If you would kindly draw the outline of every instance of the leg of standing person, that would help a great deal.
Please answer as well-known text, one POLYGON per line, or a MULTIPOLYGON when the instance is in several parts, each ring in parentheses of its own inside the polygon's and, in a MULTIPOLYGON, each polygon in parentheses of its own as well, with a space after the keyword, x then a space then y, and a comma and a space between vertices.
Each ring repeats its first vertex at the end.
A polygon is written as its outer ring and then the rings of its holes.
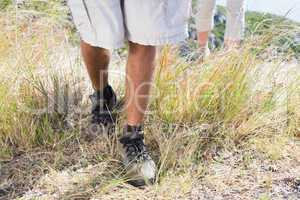
POLYGON ((86 68, 92 84, 92 86, 95 92, 90 97, 93 105, 92 110, 92 124, 99 124, 107 126, 114 123, 115 120, 111 113, 112 113, 113 108, 116 104, 116 96, 112 88, 108 83, 108 68, 110 60, 110 53, 108 49, 97 47, 92 46, 82 40, 80 45, 81 47, 81 51, 86 68), (105 100, 102 105, 101 104, 101 100, 105 100))
POLYGON ((120 140, 122 146, 124 163, 127 169, 127 175, 131 180, 129 182, 135 186, 143 186, 144 184, 153 182, 155 177, 156 167, 146 148, 144 141, 143 125, 145 113, 147 108, 151 86, 152 86, 152 78, 154 70, 154 65, 156 50, 156 46, 142 45, 131 42, 129 42, 129 52, 126 70, 126 112, 127 120, 123 136, 120 140), (127 139, 131 137, 131 140, 127 139), (139 162, 135 161, 139 160, 139 162))
POLYGON ((87 69, 93 87, 96 91, 100 91, 104 89, 108 84, 108 68, 110 60, 110 54, 109 50, 97 47, 94 47, 83 41, 81 41, 81 51, 85 65, 87 69))
POLYGON ((73 18, 73 20, 81 37, 81 51, 86 68, 91 81, 94 92, 90 97, 92 104, 91 121, 93 125, 99 125, 103 128, 114 124, 115 120, 111 113, 116 103, 116 96, 112 88, 108 82, 108 68, 110 60, 110 50, 121 47, 125 37, 121 5, 119 0, 88 1, 84 0, 80 1, 76 0, 69 0, 68 2, 73 18), (106 8, 99 10, 99 7, 106 8))
POLYGON ((198 40, 200 48, 200 53, 201 51, 203 57, 207 57, 209 54, 208 42, 210 33, 213 28, 214 24, 213 18, 215 6, 216 6, 216 0, 198 0, 197 11, 196 21, 198 33, 198 40))
POLYGON ((169 43, 177 43, 185 39, 188 35, 188 29, 187 24, 191 7, 191 0, 173 0, 163 1, 157 0, 153 1, 145 0, 132 0, 128 1, 124 1, 124 11, 125 21, 129 43, 129 53, 126 71, 127 76, 126 87, 126 108, 127 124, 125 127, 123 137, 119 138, 122 145, 124 163, 127 169, 127 173, 131 179, 131 183, 136 186, 144 185, 145 183, 154 181, 155 177, 156 167, 148 151, 144 142, 144 135, 143 124, 148 103, 152 82, 152 78, 155 64, 154 63, 156 51, 156 46, 163 45, 169 43))
POLYGON ((230 48, 236 46, 238 46, 243 38, 244 33, 245 21, 245 0, 227 0, 227 18, 225 36, 225 46, 226 48, 230 48))
POLYGON ((154 70, 154 65, 156 50, 155 46, 148 46, 140 45, 135 43, 129 42, 129 52, 128 61, 126 69, 127 78, 126 81, 126 101, 127 124, 133 126, 138 126, 142 125, 144 119, 144 115, 148 104, 149 94, 152 82, 152 78, 154 70))

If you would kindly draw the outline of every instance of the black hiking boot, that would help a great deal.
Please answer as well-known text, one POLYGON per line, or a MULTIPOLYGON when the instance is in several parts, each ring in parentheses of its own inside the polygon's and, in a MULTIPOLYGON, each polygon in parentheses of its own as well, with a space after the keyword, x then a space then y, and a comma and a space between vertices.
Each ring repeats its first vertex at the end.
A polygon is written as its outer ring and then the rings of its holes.
POLYGON ((108 85, 101 91, 95 91, 94 94, 90 95, 90 99, 92 103, 92 108, 91 115, 92 113, 92 118, 91 120, 92 124, 98 124, 106 127, 107 126, 115 125, 116 117, 113 113, 113 109, 114 109, 117 103, 117 98, 115 93, 110 85, 108 85))
POLYGON ((145 185, 154 183, 155 180, 156 166, 150 155, 144 142, 144 135, 142 127, 136 127, 127 125, 124 130, 124 135, 120 139, 123 161, 126 168, 126 176, 129 180, 128 183, 136 187, 140 187, 145 185))

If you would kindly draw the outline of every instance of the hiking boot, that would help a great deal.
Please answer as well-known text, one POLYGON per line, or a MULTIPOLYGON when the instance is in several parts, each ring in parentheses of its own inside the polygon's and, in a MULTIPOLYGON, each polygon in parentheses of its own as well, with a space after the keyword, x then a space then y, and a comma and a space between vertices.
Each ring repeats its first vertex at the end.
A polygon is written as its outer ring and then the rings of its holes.
POLYGON ((126 176, 129 180, 128 183, 134 186, 139 187, 143 186, 147 184, 152 184, 155 180, 156 166, 150 155, 144 142, 144 136, 143 132, 142 127, 136 127, 127 125, 124 130, 124 135, 120 138, 120 142, 122 146, 122 151, 123 161, 126 168, 126 176))
POLYGON ((91 120, 92 124, 99 124, 105 126, 107 126, 115 123, 116 118, 112 113, 113 110, 117 103, 117 98, 111 86, 107 85, 102 91, 95 91, 94 94, 90 95, 90 99, 92 103, 92 108, 91 115, 92 113, 92 118, 91 120))

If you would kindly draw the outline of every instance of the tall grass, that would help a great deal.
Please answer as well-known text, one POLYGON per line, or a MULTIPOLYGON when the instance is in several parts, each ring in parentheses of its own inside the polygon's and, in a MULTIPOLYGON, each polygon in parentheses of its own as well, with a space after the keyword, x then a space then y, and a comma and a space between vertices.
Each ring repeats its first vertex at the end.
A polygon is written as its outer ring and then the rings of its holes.
MULTIPOLYGON (((228 139, 238 143, 242 139, 246 138, 263 127, 268 125, 264 118, 273 116, 275 121, 271 124, 278 127, 287 121, 276 118, 278 107, 275 102, 278 95, 272 93, 288 91, 290 99, 284 99, 283 104, 289 102, 289 115, 290 132, 295 132, 298 121, 298 114, 294 104, 298 88, 296 80, 285 85, 281 88, 276 84, 268 91, 254 90, 255 86, 259 84, 260 73, 264 73, 262 66, 265 61, 263 55, 276 61, 268 64, 268 68, 274 66, 267 76, 271 79, 276 75, 277 66, 286 58, 278 57, 268 57, 270 49, 274 49, 273 43, 281 38, 298 31, 299 27, 286 27, 279 24, 258 35, 253 34, 240 49, 216 53, 209 59, 201 64, 194 62, 184 62, 171 47, 166 47, 161 54, 158 64, 154 90, 148 119, 161 124, 184 127, 201 126, 205 123, 211 132, 207 137, 212 137, 224 140, 228 139)), ((52 144, 65 134, 54 134, 60 129, 55 129, 67 116, 68 111, 67 98, 71 98, 80 105, 82 94, 81 89, 85 90, 86 86, 82 84, 82 71, 74 65, 82 67, 80 62, 72 57, 70 41, 70 29, 65 23, 61 23, 65 17, 48 17, 52 16, 58 16, 56 9, 39 8, 40 14, 28 11, 29 6, 26 10, 17 10, 9 9, 1 14, 0 51, 1 66, 0 87, 1 133, 0 138, 2 157, 11 157, 13 149, 29 149, 37 145, 52 144), (66 69, 70 66, 71 59, 77 63, 71 63, 73 70, 66 69), (55 112, 49 115, 49 109, 55 112), (42 111, 37 115, 36 111, 42 111)), ((263 30, 258 23, 257 28, 258 32, 263 30)), ((261 84, 272 84, 272 80, 261 84)))
POLYGON ((67 38, 70 30, 63 25, 60 20, 54 20, 47 15, 37 17, 35 13, 9 9, 1 14, 0 25, 1 29, 0 34, 0 63, 1 67, 0 100, 1 122, 0 131, 1 158, 7 159, 14 154, 14 151, 25 151, 37 145, 52 144, 62 136, 54 133, 53 125, 60 120, 54 120, 53 115, 49 115, 50 111, 54 111, 58 113, 53 107, 63 108, 65 102, 60 99, 56 99, 53 97, 66 97, 63 93, 75 88, 73 76, 67 74, 77 73, 70 70, 68 72, 63 69, 71 64, 63 62, 68 60, 63 57, 71 56, 67 38), (52 104, 56 105, 51 107, 52 104))
MULTIPOLYGON (((261 142, 266 142, 272 138, 286 138, 299 132, 299 117, 295 102, 296 89, 294 84, 299 84, 298 79, 290 76, 288 82, 285 76, 278 77, 284 67, 280 60, 265 64, 253 51, 254 43, 248 42, 241 49, 224 52, 219 52, 202 64, 192 63, 185 63, 167 49, 163 52, 157 72, 155 88, 150 108, 149 121, 150 130, 149 136, 154 144, 159 147, 160 165, 159 175, 164 176, 169 170, 172 174, 181 172, 197 163, 200 170, 200 176, 203 172, 201 162, 215 156, 220 149, 226 149, 230 151, 253 144, 260 150, 264 151, 260 146, 261 142), (176 173, 172 170, 179 169, 176 173)), ((281 155, 274 155, 273 149, 280 149, 285 145, 287 140, 280 142, 268 144, 273 159, 279 159, 281 155)), ((298 68, 295 72, 295 77, 299 77, 298 68)), ((287 65, 287 71, 291 71, 287 65)))
POLYGON ((246 40, 240 49, 234 49, 225 51, 215 52, 209 59, 202 63, 185 61, 170 47, 165 48, 160 57, 150 109, 148 122, 150 127, 149 136, 159 148, 160 162, 159 176, 163 176, 169 171, 175 174, 174 169, 181 169, 176 172, 182 174, 181 170, 188 169, 196 163, 200 166, 200 174, 203 173, 200 163, 216 155, 220 149, 226 149, 230 151, 241 148, 253 148, 267 154, 272 159, 281 159, 281 150, 294 135, 299 135, 299 108, 299 102, 299 66, 295 60, 291 59, 294 55, 288 51, 287 44, 280 47, 276 41, 300 31, 298 26, 287 28, 280 24, 275 24, 272 28, 261 35, 253 35, 246 40), (275 55, 269 52, 280 52, 275 55), (260 145, 265 143, 269 145, 260 145))

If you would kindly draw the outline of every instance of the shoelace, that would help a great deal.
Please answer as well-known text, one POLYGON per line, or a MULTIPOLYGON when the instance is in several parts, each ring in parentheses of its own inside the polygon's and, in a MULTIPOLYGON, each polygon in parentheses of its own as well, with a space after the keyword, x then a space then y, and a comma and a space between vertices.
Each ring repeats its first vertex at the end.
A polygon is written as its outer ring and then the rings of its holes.
POLYGON ((149 159, 149 154, 143 141, 144 137, 144 135, 142 134, 138 134, 135 139, 131 139, 127 137, 121 138, 120 142, 123 144, 127 155, 128 156, 130 157, 130 161, 132 162, 136 162, 143 161, 149 159))
POLYGON ((100 99, 94 94, 95 95, 91 95, 90 97, 93 102, 92 113, 93 114, 92 121, 96 123, 102 123, 104 124, 112 122, 113 121, 110 111, 109 113, 108 102, 104 99, 100 99))

